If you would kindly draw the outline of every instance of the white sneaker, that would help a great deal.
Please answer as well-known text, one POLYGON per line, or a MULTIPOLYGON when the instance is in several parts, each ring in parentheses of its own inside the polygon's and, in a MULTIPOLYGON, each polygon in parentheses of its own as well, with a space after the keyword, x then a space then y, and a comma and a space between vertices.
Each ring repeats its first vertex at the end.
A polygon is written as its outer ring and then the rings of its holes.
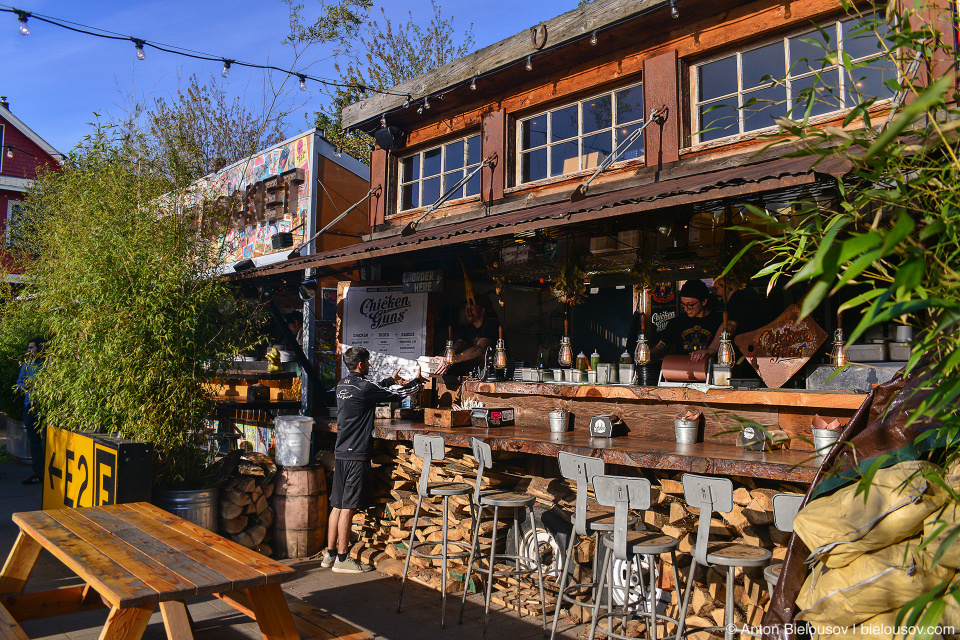
POLYGON ((323 568, 329 568, 333 566, 337 558, 336 554, 331 554, 329 550, 325 551, 325 552, 320 565, 323 568))

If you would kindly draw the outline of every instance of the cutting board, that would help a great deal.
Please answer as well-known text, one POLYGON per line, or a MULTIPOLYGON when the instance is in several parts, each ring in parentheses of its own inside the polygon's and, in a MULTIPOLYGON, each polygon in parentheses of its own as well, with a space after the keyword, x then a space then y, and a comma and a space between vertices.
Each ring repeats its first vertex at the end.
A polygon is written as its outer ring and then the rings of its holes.
POLYGON ((752 332, 736 336, 734 342, 765 383, 767 388, 780 388, 810 360, 827 338, 826 332, 810 317, 800 319, 800 306, 796 304, 791 306, 773 322, 752 332))

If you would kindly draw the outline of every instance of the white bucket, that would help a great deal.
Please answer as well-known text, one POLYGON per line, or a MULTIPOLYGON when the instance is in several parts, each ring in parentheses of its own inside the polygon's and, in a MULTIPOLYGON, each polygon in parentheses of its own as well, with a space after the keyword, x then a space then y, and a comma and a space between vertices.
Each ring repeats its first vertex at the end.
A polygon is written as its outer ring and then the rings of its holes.
POLYGON ((278 416, 274 419, 276 463, 285 467, 296 467, 309 465, 310 460, 310 450, 312 429, 314 421, 312 417, 300 416, 278 416))

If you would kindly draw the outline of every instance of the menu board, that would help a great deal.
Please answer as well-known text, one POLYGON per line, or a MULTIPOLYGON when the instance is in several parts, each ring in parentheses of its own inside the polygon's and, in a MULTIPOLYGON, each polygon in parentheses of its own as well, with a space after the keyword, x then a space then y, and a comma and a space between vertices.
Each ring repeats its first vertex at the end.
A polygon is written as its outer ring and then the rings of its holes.
POLYGON ((355 286, 349 285, 343 288, 343 318, 341 342, 343 351, 350 347, 364 347, 371 352, 369 378, 379 380, 390 376, 400 367, 402 377, 409 378, 415 373, 418 357, 426 353, 427 293, 402 293, 402 286, 355 286))

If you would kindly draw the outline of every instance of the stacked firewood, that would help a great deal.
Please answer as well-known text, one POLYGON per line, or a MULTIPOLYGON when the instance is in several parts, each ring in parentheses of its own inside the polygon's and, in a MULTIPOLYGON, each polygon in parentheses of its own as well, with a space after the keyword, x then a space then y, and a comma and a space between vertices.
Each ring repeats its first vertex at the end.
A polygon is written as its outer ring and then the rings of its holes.
MULTIPOLYGON (((406 444, 378 442, 378 450, 372 461, 375 484, 373 505, 353 520, 358 539, 351 551, 355 559, 376 565, 379 571, 399 576, 402 572, 417 502, 416 486, 423 463, 406 444)), ((773 527, 772 496, 779 492, 804 493, 805 487, 736 476, 733 512, 716 516, 712 522, 713 537, 734 539, 772 549, 774 561, 783 560, 787 535, 773 527)), ((679 472, 644 470, 654 485, 653 505, 640 515, 647 526, 658 528, 680 540, 677 561, 684 581, 690 564, 699 511, 685 506, 679 472)), ((575 507, 575 485, 569 481, 526 473, 523 455, 496 452, 493 472, 485 472, 484 488, 525 492, 536 496, 538 511, 549 510, 568 519, 575 507)), ((712 571, 700 569, 687 616, 689 625, 708 626, 723 623, 724 578, 712 571)), ((768 596, 761 569, 737 570, 735 588, 735 619, 738 624, 759 625, 768 596)), ((465 482, 472 485, 476 476, 476 463, 468 449, 450 447, 444 460, 433 465, 429 481, 465 482)), ((442 506, 440 499, 424 499, 415 540, 438 543, 422 550, 440 553, 442 506)), ((470 495, 450 498, 448 539, 469 544, 471 535, 470 495)), ((407 578, 440 590, 440 561, 413 557, 407 578)), ((583 539, 575 547, 573 571, 577 581, 591 582, 593 539, 583 539)), ((539 615, 541 611, 535 573, 520 580, 519 609, 539 615)), ((660 587, 673 596, 666 615, 677 616, 679 605, 669 554, 661 557, 660 587)), ((515 609, 517 602, 517 580, 497 577, 492 600, 515 609)), ((450 558, 447 588, 450 593, 462 591, 467 558, 450 558)), ((486 509, 481 526, 481 545, 488 549, 493 524, 492 510, 486 509)), ((502 509, 498 534, 499 552, 507 541, 511 512, 502 509)), ((553 576, 548 577, 546 612, 553 613, 557 591, 553 576)), ((638 476, 640 469, 608 465, 607 474, 638 476)), ((590 609, 574 608, 568 612, 574 622, 588 622, 590 609)), ((483 575, 471 574, 470 590, 481 590, 483 575)), ((589 511, 611 511, 598 505, 592 498, 587 503, 589 511)), ((550 563, 563 561, 548 555, 543 560, 550 563)))
POLYGON ((267 502, 274 490, 274 479, 277 470, 276 465, 271 457, 264 454, 250 452, 242 455, 231 473, 222 484, 219 524, 221 534, 246 547, 268 556, 273 553, 269 544, 271 537, 271 529, 274 519, 274 512, 267 502))

